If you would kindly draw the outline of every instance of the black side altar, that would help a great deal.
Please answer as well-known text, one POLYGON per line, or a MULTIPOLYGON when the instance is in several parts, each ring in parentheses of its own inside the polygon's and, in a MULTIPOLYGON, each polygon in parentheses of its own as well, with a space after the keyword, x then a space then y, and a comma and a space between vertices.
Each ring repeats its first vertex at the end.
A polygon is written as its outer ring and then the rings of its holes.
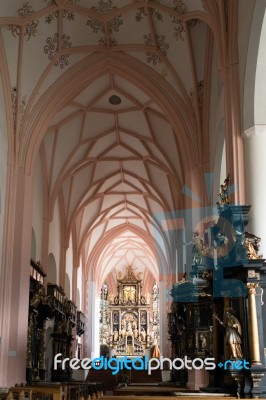
MULTIPOLYGON (((171 293, 173 300, 171 312, 168 316, 169 333, 172 346, 172 357, 185 359, 185 356, 192 360, 196 358, 203 360, 208 357, 215 358, 216 368, 209 372, 209 386, 201 389, 209 392, 218 391, 235 394, 241 397, 266 398, 266 297, 265 293, 266 283, 266 262, 259 254, 259 238, 247 232, 249 205, 242 205, 218 204, 219 219, 209 228, 209 241, 207 245, 206 237, 194 232, 192 270, 188 279, 184 278, 173 285, 171 293)), ((172 377, 177 384, 186 384, 188 377, 188 370, 173 370, 172 377)))

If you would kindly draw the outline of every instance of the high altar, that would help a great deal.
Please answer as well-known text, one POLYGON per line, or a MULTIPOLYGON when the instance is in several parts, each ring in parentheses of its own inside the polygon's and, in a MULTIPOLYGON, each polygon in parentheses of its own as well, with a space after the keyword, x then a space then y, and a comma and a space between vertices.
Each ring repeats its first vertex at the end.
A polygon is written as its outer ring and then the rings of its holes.
POLYGON ((111 349, 114 356, 125 356, 138 357, 149 353, 149 349, 158 343, 159 339, 159 317, 158 308, 159 300, 158 285, 154 285, 152 294, 147 292, 142 296, 142 282, 141 273, 135 274, 131 266, 128 266, 124 277, 120 271, 117 277, 117 295, 109 294, 106 287, 102 289, 101 320, 101 331, 100 336, 101 344, 107 346, 111 349))

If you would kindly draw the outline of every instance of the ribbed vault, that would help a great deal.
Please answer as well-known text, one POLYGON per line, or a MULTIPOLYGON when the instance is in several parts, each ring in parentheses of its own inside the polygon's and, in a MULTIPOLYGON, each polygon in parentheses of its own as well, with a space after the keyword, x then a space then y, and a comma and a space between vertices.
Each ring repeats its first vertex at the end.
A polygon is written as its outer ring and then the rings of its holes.
POLYGON ((117 74, 107 73, 85 89, 57 114, 48 128, 41 145, 41 153, 49 183, 50 209, 49 216, 52 220, 55 201, 60 195, 64 222, 68 240, 74 230, 79 257, 86 253, 86 273, 95 279, 98 274, 99 284, 111 271, 115 274, 118 268, 123 269, 129 264, 141 271, 147 270, 158 281, 158 254, 164 258, 165 267, 170 262, 171 256, 167 232, 161 226, 156 215, 177 208, 180 192, 180 179, 182 175, 179 162, 180 152, 174 131, 158 104, 143 91, 117 74), (112 104, 113 95, 120 104, 112 104), (115 232, 109 237, 109 232, 115 232))
POLYGON ((123 268, 130 263, 137 269, 146 270, 147 280, 159 279, 159 274, 168 275, 173 257, 167 223, 163 225, 157 215, 179 208, 183 204, 182 188, 189 173, 200 166, 209 167, 209 102, 211 93, 212 67, 213 61, 220 67, 224 60, 221 14, 227 12, 213 1, 187 0, 43 0, 31 3, 11 0, 1 5, 0 15, 1 33, 0 48, 2 56, 1 67, 6 97, 12 99, 6 104, 12 111, 15 123, 10 133, 10 162, 16 163, 29 174, 33 173, 37 158, 41 159, 44 199, 44 218, 52 222, 56 203, 60 208, 60 229, 61 243, 66 249, 73 239, 76 260, 84 260, 84 273, 101 283, 110 272, 114 277, 118 268, 123 268))

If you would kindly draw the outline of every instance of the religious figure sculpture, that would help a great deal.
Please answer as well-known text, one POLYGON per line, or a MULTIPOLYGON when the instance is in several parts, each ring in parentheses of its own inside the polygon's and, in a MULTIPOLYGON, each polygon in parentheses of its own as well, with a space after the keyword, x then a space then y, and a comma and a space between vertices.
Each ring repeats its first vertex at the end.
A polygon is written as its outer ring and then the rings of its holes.
POLYGON ((126 286, 124 289, 124 302, 126 303, 130 302, 134 303, 136 299, 136 290, 134 286, 126 286))
POLYGON ((141 336, 141 340, 144 341, 146 340, 146 332, 144 328, 142 328, 140 336, 141 336))
POLYGON ((243 354, 241 346, 242 342, 242 332, 241 325, 239 321, 231 312, 227 311, 226 316, 227 322, 225 323, 222 321, 220 319, 216 314, 213 314, 214 318, 216 318, 221 325, 225 327, 225 339, 226 343, 229 347, 230 351, 230 357, 234 359, 241 359, 243 358, 243 354))
POLYGON ((151 294, 148 292, 146 292, 145 295, 145 299, 147 304, 151 304, 150 303, 151 294))
POLYGON ((113 293, 111 293, 108 295, 108 299, 111 304, 114 302, 114 297, 115 297, 113 293))
POLYGON ((133 333, 132 329, 132 325, 131 321, 129 321, 127 326, 127 330, 128 334, 132 335, 131 334, 133 333))
POLYGON ((261 259, 262 257, 262 255, 258 253, 259 251, 261 238, 260 238, 257 236, 248 232, 246 232, 245 235, 245 241, 247 256, 248 259, 261 259))
POLYGON ((212 256, 210 247, 205 244, 203 239, 200 236, 198 232, 194 232, 193 234, 193 238, 192 257, 192 264, 195 265, 200 265, 202 262, 202 258, 205 257, 210 257, 212 256))
POLYGON ((228 257, 228 238, 224 235, 225 234, 220 232, 220 227, 215 224, 211 229, 211 230, 213 237, 213 245, 214 247, 217 251, 217 258, 223 258, 228 257))
POLYGON ((218 206, 221 206, 229 204, 228 186, 230 175, 229 177, 229 173, 227 177, 224 181, 224 184, 221 184, 220 187, 220 191, 219 196, 220 200, 216 203, 218 206))
POLYGON ((114 338, 114 342, 117 342, 119 338, 119 335, 117 330, 114 330, 113 337, 114 338))
POLYGON ((200 334, 199 338, 200 348, 204 350, 205 348, 206 350, 207 343, 206 336, 204 334, 200 334))
POLYGON ((122 333, 120 333, 122 338, 124 338, 126 335, 126 331, 124 327, 122 327, 121 332, 122 333))
POLYGON ((133 331, 134 336, 137 340, 139 333, 137 328, 136 327, 133 331))

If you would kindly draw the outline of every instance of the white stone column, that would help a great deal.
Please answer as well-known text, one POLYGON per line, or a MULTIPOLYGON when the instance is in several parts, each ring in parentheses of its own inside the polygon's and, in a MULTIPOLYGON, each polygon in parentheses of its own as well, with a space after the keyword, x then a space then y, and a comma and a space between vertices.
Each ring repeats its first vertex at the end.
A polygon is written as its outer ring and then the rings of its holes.
POLYGON ((92 281, 87 281, 87 321, 86 325, 87 333, 87 353, 86 357, 92 357, 90 356, 98 357, 100 353, 99 336, 99 327, 100 305, 100 296, 97 290, 96 282, 92 281))
POLYGON ((261 242, 260 252, 266 257, 266 226, 265 222, 266 208, 265 204, 266 198, 266 186, 265 182, 266 160, 266 125, 256 125, 244 131, 245 157, 246 194, 246 203, 252 205, 250 212, 250 218, 248 226, 248 231, 258 236, 262 239, 261 242))

